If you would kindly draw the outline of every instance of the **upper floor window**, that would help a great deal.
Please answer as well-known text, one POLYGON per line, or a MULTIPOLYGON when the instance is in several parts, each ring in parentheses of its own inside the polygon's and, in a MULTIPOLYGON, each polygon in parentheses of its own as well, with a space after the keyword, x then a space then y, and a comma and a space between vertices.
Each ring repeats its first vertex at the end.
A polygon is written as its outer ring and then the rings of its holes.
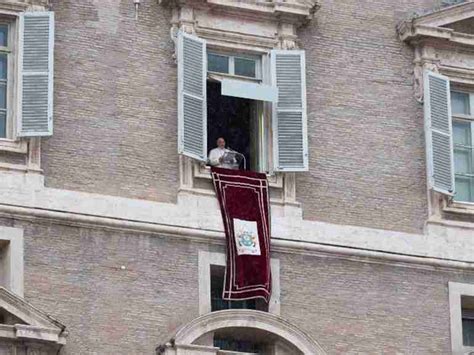
POLYGON ((474 93, 451 91, 451 102, 453 122, 453 137, 454 159, 455 183, 455 192, 454 199, 458 201, 474 202, 474 115, 472 114, 474 107, 472 104, 474 101, 474 93))
POLYGON ((178 152, 206 163, 209 150, 215 147, 216 139, 223 136, 230 147, 246 156, 247 168, 263 172, 280 171, 308 171, 308 158, 306 108, 305 60, 304 51, 298 50, 272 50, 257 56, 241 53, 222 53, 208 50, 206 40, 180 32, 178 38, 178 152))
POLYGON ((11 100, 8 99, 9 95, 12 91, 12 86, 13 79, 11 74, 13 65, 13 58, 12 41, 14 24, 10 21, 0 19, 0 138, 6 138, 10 136, 12 129, 12 113, 9 114, 9 107, 12 105, 11 100))

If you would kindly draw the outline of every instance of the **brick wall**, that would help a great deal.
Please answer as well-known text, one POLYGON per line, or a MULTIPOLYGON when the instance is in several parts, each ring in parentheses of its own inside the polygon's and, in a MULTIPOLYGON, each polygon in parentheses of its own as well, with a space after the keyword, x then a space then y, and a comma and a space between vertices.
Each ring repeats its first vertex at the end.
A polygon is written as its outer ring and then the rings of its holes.
POLYGON ((426 180, 422 106, 415 101, 413 90, 413 51, 398 40, 395 28, 398 22, 408 17, 412 12, 434 8, 439 2, 432 0, 402 1, 385 1, 351 0, 342 2, 335 0, 322 0, 316 21, 301 30, 302 46, 307 52, 308 119, 310 156, 310 173, 297 175, 297 197, 304 204, 304 218, 338 223, 414 232, 420 232, 427 217, 426 180))
POLYGON ((177 133, 176 70, 172 56, 174 49, 169 33, 170 12, 153 1, 146 1, 141 7, 140 20, 135 23, 133 2, 128 0, 85 0, 81 1, 63 0, 52 0, 52 8, 56 13, 55 90, 55 122, 53 137, 43 141, 42 154, 47 186, 51 187, 169 202, 175 200, 178 183, 177 133))
MULTIPOLYGON (((98 230, 51 224, 37 220, 34 225, 27 222, 8 223, 25 229, 25 298, 34 305, 56 317, 66 325, 70 333, 64 354, 152 354, 156 345, 168 341, 177 328, 198 316, 198 250, 224 251, 223 247, 207 245, 169 237, 127 232, 98 230)), ((321 256, 274 253, 281 263, 281 315, 306 331, 326 349, 329 354, 344 354, 351 353, 378 354, 383 350, 387 353, 437 354, 448 353, 450 348, 447 281, 474 283, 474 273, 407 267, 346 260, 321 256)))
MULTIPOLYGON (((308 106, 310 158, 310 172, 297 175, 297 199, 303 203, 304 218, 332 222, 414 232, 420 232, 427 215, 425 166, 422 108, 413 96, 413 51, 401 43, 396 36, 395 25, 412 11, 431 9, 438 3, 434 0, 400 1, 346 1, 342 7, 336 0, 323 0, 315 21, 301 30, 302 46, 307 52, 308 106)), ((173 46, 169 36, 170 11, 152 1, 141 5, 140 20, 135 23, 133 7, 128 0, 91 1, 53 1, 51 6, 56 13, 55 112, 55 135, 44 142, 42 152, 47 186, 52 187, 171 202, 175 201, 178 184, 178 158, 176 154, 176 68, 173 62, 173 46)))

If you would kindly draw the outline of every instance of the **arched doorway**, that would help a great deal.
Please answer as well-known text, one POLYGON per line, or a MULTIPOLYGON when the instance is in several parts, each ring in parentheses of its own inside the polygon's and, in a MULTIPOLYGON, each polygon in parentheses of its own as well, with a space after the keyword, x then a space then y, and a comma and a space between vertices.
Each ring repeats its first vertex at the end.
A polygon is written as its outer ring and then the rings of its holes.
POLYGON ((313 355, 324 355, 324 351, 318 343, 296 326, 275 315, 265 312, 250 310, 225 310, 223 311, 209 313, 195 319, 181 328, 171 342, 160 348, 159 353, 166 355, 203 354, 211 355, 244 353, 249 354, 265 354, 292 355, 296 354, 313 355), (211 342, 216 336, 229 339, 235 338, 250 343, 259 344, 254 350, 236 350, 222 349, 211 342))

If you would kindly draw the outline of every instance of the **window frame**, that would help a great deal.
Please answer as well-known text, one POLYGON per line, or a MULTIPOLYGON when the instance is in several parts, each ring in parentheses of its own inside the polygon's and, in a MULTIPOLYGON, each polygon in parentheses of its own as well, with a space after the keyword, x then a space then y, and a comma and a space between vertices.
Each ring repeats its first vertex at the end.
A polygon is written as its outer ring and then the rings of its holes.
POLYGON ((0 10, 0 24, 9 24, 9 31, 8 38, 10 51, 7 70, 7 107, 6 130, 6 137, 0 137, 0 151, 10 152, 24 154, 28 153, 28 148, 27 141, 17 136, 18 114, 18 58, 19 40, 18 33, 19 19, 18 14, 7 13, 0 10))
POLYGON ((463 296, 474 297, 474 284, 468 284, 452 282, 448 283, 449 296, 450 324, 452 353, 456 355, 472 352, 474 351, 474 346, 464 346, 463 341, 462 314, 462 310, 461 297, 463 296))
POLYGON ((8 150, 16 151, 14 146, 9 145, 8 142, 16 141, 16 128, 17 108, 16 101, 17 90, 16 86, 18 81, 17 63, 18 53, 18 18, 11 17, 0 13, 0 25, 8 25, 8 43, 7 47, 0 46, 0 53, 8 53, 7 60, 7 73, 6 116, 6 137, 0 137, 0 149, 4 147, 8 150))
MULTIPOLYGON (((210 71, 206 67, 207 81, 215 81, 222 78, 229 78, 233 80, 238 80, 262 84, 271 82, 270 71, 270 61, 264 59, 270 55, 262 53, 258 54, 249 54, 248 52, 220 50, 208 45, 207 48, 207 56, 210 54, 229 57, 229 73, 223 73, 210 71), (244 76, 234 75, 234 62, 235 58, 251 59, 255 60, 256 70, 256 78, 244 76)), ((271 175, 273 174, 273 169, 272 158, 268 156, 273 152, 271 131, 273 116, 271 108, 268 103, 252 100, 254 102, 252 113, 255 117, 258 128, 257 136, 259 141, 254 144, 257 153, 258 171, 271 175)), ((201 172, 204 175, 208 174, 210 167, 204 166, 201 172)), ((207 146, 208 152, 213 148, 207 146)))
POLYGON ((262 66, 262 55, 254 54, 247 54, 249 53, 235 51, 235 52, 219 50, 212 47, 207 46, 207 57, 210 54, 214 55, 227 57, 229 61, 229 73, 216 72, 207 70, 208 78, 210 74, 212 75, 220 75, 231 78, 257 82, 262 82, 263 73, 262 66), (235 75, 235 58, 255 60, 255 77, 244 76, 240 75, 235 75))
POLYGON ((0 252, 2 256, 0 259, 0 285, 20 296, 23 297, 24 287, 24 252, 23 229, 18 228, 6 227, 0 226, 0 252))
MULTIPOLYGON (((469 108, 470 114, 468 115, 451 112, 452 119, 452 123, 456 122, 469 123, 470 125, 471 143, 474 147, 474 91, 470 91, 465 89, 459 89, 454 86, 451 90, 451 93, 455 92, 456 93, 466 94, 469 95, 469 108)), ((457 200, 454 194, 454 202, 458 204, 463 204, 470 205, 474 206, 474 201, 467 201, 457 200)), ((474 169, 474 149, 471 158, 471 164, 474 169)), ((460 174, 456 174, 456 168, 454 172, 455 176, 455 182, 454 187, 456 193, 456 177, 460 174)), ((453 132, 453 155, 455 149, 454 136, 453 132)))
MULTIPOLYGON (((224 253, 204 251, 200 250, 198 256, 199 288, 199 315, 207 314, 212 312, 211 301, 211 265, 218 266, 226 266, 226 257, 224 253)), ((272 278, 272 292, 270 300, 268 304, 268 312, 276 315, 280 315, 280 260, 276 258, 271 258, 270 262, 272 278)))

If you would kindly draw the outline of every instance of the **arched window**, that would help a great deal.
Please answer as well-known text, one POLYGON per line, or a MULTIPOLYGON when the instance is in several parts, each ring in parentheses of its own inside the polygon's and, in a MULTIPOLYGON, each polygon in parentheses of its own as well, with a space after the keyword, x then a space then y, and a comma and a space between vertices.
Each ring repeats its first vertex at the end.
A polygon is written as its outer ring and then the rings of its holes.
POLYGON ((158 348, 158 354, 168 355, 201 354, 211 355, 228 354, 252 354, 313 355, 325 354, 324 350, 309 336, 297 327, 278 316, 265 312, 250 310, 226 310, 213 312, 197 318, 180 329, 170 343, 158 348), (225 344, 214 341, 221 338, 226 339, 225 344))

